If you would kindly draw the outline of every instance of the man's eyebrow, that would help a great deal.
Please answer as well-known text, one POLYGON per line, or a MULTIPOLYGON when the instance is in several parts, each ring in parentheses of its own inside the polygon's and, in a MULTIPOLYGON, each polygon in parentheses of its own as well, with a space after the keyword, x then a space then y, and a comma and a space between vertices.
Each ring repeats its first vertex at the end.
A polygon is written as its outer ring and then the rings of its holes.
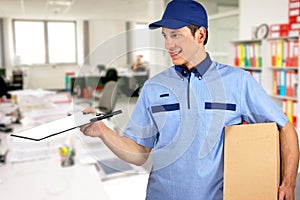
MULTIPOLYGON (((179 32, 175 30, 173 30, 169 33, 172 34, 177 33, 178 35, 179 32)), ((166 33, 162 31, 161 33, 162 35, 166 35, 166 33)))

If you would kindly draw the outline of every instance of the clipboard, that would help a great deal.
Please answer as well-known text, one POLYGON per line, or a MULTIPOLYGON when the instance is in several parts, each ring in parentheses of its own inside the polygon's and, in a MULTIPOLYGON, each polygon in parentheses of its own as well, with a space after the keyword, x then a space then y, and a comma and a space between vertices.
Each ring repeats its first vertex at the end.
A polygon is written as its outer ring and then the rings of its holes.
POLYGON ((105 114, 98 114, 93 113, 85 114, 82 112, 78 112, 73 115, 44 124, 18 133, 11 134, 10 136, 29 140, 36 141, 40 141, 66 132, 80 127, 84 125, 85 125, 99 121, 113 116, 122 113, 122 110, 118 110, 111 113, 105 114))

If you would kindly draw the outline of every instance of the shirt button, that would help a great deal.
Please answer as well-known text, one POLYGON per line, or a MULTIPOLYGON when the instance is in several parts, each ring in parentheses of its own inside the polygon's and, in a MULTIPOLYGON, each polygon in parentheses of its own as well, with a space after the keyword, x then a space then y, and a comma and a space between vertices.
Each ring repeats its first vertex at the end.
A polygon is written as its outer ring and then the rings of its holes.
POLYGON ((201 80, 202 78, 202 76, 198 76, 198 79, 201 80))

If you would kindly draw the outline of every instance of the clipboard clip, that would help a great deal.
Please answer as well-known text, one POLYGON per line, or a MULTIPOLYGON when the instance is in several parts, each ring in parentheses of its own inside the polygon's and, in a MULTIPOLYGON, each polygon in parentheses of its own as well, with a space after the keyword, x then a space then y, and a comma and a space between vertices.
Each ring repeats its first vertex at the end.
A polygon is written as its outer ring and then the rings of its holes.
POLYGON ((111 113, 107 114, 102 114, 100 113, 96 114, 97 117, 90 119, 90 121, 91 123, 102 120, 108 118, 109 118, 115 115, 123 113, 122 112, 122 110, 118 110, 111 113))

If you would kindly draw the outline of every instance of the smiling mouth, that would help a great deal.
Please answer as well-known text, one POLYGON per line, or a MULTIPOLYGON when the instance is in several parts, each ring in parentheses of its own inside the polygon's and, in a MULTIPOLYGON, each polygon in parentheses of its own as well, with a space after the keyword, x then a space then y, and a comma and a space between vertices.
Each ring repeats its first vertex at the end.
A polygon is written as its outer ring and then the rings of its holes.
POLYGON ((181 49, 177 51, 174 51, 170 52, 171 57, 174 57, 178 55, 183 51, 181 49))

